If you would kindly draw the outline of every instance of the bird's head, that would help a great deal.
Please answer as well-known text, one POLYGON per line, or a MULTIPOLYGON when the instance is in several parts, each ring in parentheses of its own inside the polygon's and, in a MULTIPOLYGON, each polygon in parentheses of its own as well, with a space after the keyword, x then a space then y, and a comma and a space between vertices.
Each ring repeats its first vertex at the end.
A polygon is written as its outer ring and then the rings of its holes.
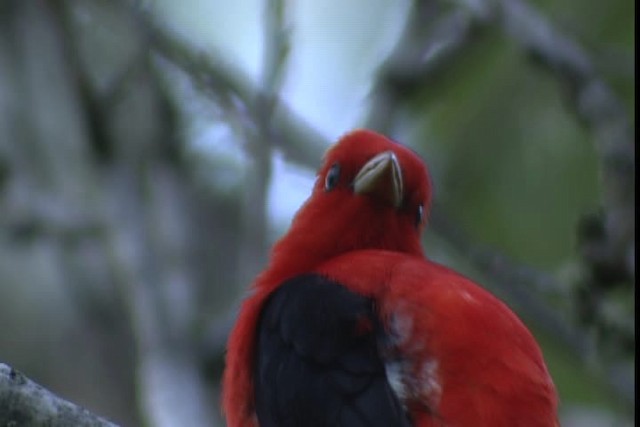
POLYGON ((373 131, 357 130, 344 136, 326 152, 323 164, 319 170, 312 194, 307 203, 300 211, 294 221, 304 221, 307 215, 316 222, 320 222, 319 216, 326 216, 326 221, 335 223, 341 220, 352 230, 353 244, 364 249, 376 248, 411 252, 412 246, 409 241, 419 240, 420 234, 424 226, 431 196, 431 188, 426 168, 421 159, 409 148, 373 131))
POLYGON ((384 136, 368 130, 356 130, 344 136, 326 152, 311 195, 295 216, 289 231, 276 245, 272 254, 272 268, 280 262, 307 268, 345 252, 362 249, 379 249, 422 255, 420 236, 425 224, 431 196, 431 187, 426 167, 422 161, 412 150, 384 136))

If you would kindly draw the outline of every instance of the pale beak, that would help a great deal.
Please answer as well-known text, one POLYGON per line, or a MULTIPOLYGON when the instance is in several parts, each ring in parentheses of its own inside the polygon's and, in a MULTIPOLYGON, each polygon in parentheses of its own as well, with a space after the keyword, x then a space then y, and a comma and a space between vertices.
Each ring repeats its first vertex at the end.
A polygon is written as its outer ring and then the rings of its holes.
POLYGON ((356 194, 363 195, 368 195, 373 197, 396 208, 400 206, 403 194, 403 185, 401 169, 396 156, 392 151, 387 151, 377 155, 368 161, 359 171, 353 182, 353 189, 356 194))

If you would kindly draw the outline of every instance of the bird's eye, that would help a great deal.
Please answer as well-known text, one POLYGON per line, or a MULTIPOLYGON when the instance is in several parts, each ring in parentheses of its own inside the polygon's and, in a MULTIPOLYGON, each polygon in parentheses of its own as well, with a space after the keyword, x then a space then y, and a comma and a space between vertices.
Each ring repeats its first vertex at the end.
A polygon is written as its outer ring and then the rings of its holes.
POLYGON ((424 208, 422 204, 420 205, 419 205, 416 211, 416 215, 415 222, 416 227, 417 227, 422 223, 424 216, 424 208))
POLYGON ((326 176, 325 181, 325 191, 329 191, 333 189, 337 184, 339 180, 340 172, 340 166, 338 163, 334 163, 329 170, 326 176))

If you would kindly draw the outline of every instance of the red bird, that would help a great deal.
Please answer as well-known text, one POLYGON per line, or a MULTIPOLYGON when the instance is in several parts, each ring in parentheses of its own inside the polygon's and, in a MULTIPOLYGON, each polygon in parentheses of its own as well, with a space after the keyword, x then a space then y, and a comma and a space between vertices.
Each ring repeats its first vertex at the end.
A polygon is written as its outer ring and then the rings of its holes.
POLYGON ((557 395, 538 345, 526 327, 506 305, 467 278, 424 257, 420 238, 432 192, 427 172, 420 158, 408 148, 371 131, 359 130, 346 135, 327 152, 310 198, 296 215, 288 233, 273 247, 269 264, 252 285, 251 294, 244 302, 229 340, 223 384, 223 407, 229 426, 309 426, 515 427, 557 427, 557 395))

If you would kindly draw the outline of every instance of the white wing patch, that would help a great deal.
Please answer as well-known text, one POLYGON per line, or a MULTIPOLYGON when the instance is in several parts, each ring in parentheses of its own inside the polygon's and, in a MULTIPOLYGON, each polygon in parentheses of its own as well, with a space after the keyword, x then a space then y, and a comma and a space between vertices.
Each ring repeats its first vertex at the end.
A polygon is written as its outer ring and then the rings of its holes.
POLYGON ((438 378, 438 369, 439 365, 437 360, 433 359, 423 361, 420 371, 418 387, 420 391, 420 396, 427 398, 431 404, 438 404, 442 392, 442 388, 438 378))
POLYGON ((407 388, 404 383, 403 362, 398 361, 396 362, 385 363, 385 368, 387 379, 393 391, 403 405, 404 406, 405 402, 409 396, 407 388))
POLYGON ((436 359, 421 357, 424 353, 425 342, 418 337, 414 336, 414 323, 407 310, 396 310, 389 319, 389 333, 387 343, 385 368, 387 379, 392 389, 404 406, 409 400, 418 401, 433 409, 438 405, 442 391, 438 370, 439 364, 436 359))

